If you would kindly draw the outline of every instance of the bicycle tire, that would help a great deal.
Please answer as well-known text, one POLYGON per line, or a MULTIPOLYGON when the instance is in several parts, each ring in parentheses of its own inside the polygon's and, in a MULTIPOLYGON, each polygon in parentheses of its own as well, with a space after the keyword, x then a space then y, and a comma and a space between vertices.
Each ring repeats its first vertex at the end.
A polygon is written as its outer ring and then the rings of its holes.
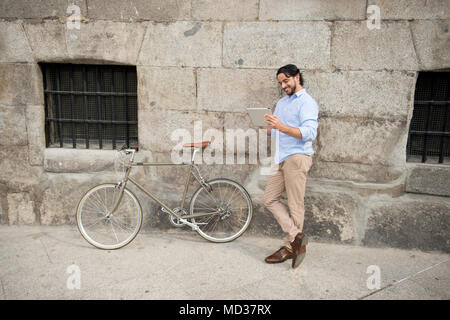
POLYGON ((195 214, 209 209, 217 212, 210 216, 190 219, 192 223, 196 223, 198 227, 197 231, 201 236, 207 240, 220 243, 233 241, 242 235, 246 230, 250 224, 253 214, 253 206, 251 198, 248 192, 242 185, 235 181, 224 178, 217 178, 205 182, 213 189, 208 192, 202 185, 194 192, 189 205, 190 214, 195 214), (230 207, 231 203, 238 200, 241 202, 230 207), (236 228, 233 227, 233 222, 236 222, 236 228), (230 196, 228 200, 224 199, 226 196, 230 196))
POLYGON ((92 245, 98 248, 106 250, 110 250, 122 248, 131 242, 138 234, 142 225, 142 208, 136 196, 129 190, 125 188, 122 199, 115 213, 108 217, 108 211, 111 211, 119 194, 120 190, 117 184, 109 183, 104 183, 96 186, 87 191, 83 197, 79 201, 76 212, 76 219, 78 229, 85 240, 92 245), (95 223, 88 224, 93 218, 95 223), (112 199, 107 199, 112 192, 112 199))

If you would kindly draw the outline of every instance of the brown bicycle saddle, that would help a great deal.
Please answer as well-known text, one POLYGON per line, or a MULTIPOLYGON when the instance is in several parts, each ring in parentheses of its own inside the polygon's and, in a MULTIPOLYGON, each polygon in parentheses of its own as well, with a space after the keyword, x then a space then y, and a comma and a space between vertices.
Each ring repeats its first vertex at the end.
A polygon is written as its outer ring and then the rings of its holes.
POLYGON ((200 148, 204 149, 205 148, 211 144, 211 141, 203 141, 198 143, 190 142, 192 143, 187 143, 183 144, 183 147, 193 147, 200 148))

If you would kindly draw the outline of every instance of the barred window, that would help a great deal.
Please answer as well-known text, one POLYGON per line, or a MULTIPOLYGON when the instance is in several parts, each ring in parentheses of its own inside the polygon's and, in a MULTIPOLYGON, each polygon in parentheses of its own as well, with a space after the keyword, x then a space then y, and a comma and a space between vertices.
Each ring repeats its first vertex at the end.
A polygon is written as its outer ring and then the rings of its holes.
POLYGON ((410 126, 407 147, 407 161, 412 162, 450 164, 450 146, 449 142, 450 130, 450 72, 420 72, 418 78, 415 93, 413 114, 410 126))
POLYGON ((94 149, 115 149, 125 144, 129 147, 133 145, 138 145, 137 124, 137 75, 135 66, 80 65, 74 64, 47 64, 40 64, 43 74, 45 102, 45 130, 47 147, 94 149))

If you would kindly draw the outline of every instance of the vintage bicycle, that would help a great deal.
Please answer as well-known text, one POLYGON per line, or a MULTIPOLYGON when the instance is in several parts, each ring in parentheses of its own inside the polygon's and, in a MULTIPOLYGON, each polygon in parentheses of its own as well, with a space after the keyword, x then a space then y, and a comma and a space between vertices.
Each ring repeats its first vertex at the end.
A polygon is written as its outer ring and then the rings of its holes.
POLYGON ((115 167, 122 166, 123 177, 119 182, 100 184, 88 190, 80 200, 76 210, 76 220, 78 229, 85 240, 97 248, 108 250, 122 248, 131 242, 137 235, 141 229, 143 218, 142 208, 138 199, 127 186, 130 182, 159 204, 163 212, 167 213, 171 224, 176 227, 189 226, 207 240, 218 243, 233 241, 244 233, 250 224, 253 213, 253 206, 251 198, 246 189, 239 183, 230 179, 218 178, 205 181, 198 167, 194 162, 195 155, 210 145, 210 140, 199 143, 187 143, 182 146, 193 150, 190 162, 177 163, 139 162, 134 161, 138 147, 122 148, 118 150, 115 161, 115 167), (171 208, 160 199, 146 189, 129 175, 134 167, 144 167, 146 166, 189 166, 180 205, 176 208, 171 208), (185 208, 187 194, 192 176, 200 185, 191 197, 188 208, 185 208))

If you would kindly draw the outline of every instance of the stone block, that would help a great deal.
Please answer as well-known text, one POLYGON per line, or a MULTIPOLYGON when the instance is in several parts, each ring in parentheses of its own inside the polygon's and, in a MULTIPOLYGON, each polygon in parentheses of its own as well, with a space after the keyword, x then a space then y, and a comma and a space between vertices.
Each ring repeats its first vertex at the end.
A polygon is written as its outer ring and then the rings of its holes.
POLYGON ((7 187, 3 184, 0 183, 0 224, 7 224, 8 222, 8 207, 7 196, 8 192, 7 191, 7 187))
POLYGON ((139 59, 139 64, 143 65, 160 66, 179 66, 202 67, 215 67, 221 65, 222 43, 222 24, 217 22, 203 22, 181 21, 172 23, 150 23, 143 43, 139 59))
POLYGON ((406 192, 419 193, 450 197, 450 167, 447 165, 437 165, 419 164, 407 163, 406 192))
POLYGON ((31 64, 21 64, 16 63, 12 64, 0 64, 0 79, 3 79, 0 83, 0 103, 6 105, 14 106, 25 105, 35 105, 44 104, 42 74, 40 69, 37 65, 31 64))
POLYGON ((28 41, 25 35, 22 27, 20 23, 14 22, 10 22, 2 21, 0 24, 0 48, 3 48, 0 52, 0 62, 33 62, 34 60, 28 41))
POLYGON ((431 19, 445 19, 450 17, 450 7, 447 0, 398 0, 394 1, 372 0, 368 0, 368 5, 378 5, 380 8, 381 19, 390 20, 397 20, 401 19, 408 20, 431 19))
POLYGON ((409 112, 412 108, 412 101, 414 96, 415 78, 415 73, 377 71, 347 71, 325 72, 305 71, 303 74, 307 92, 318 102, 320 113, 330 115, 336 115, 338 116, 347 115, 371 117, 401 117, 406 118, 409 112))
POLYGON ((9 186, 28 185, 35 183, 40 173, 37 167, 36 169, 30 167, 28 157, 28 146, 0 146, 0 183, 4 183, 9 186))
POLYGON ((139 104, 143 106, 157 107, 159 109, 184 110, 197 110, 196 95, 196 77, 195 70, 191 68, 166 68, 139 66, 137 68, 138 77, 139 99, 139 104))
POLYGON ((363 243, 369 246, 379 246, 396 247, 406 249, 435 250, 441 250, 445 252, 450 252, 450 198, 446 197, 426 196, 412 195, 408 194, 394 200, 384 197, 374 197, 367 200, 372 206, 369 211, 365 235, 363 243))
POLYGON ((358 207, 357 200, 351 196, 343 193, 323 192, 308 192, 308 188, 305 195, 305 208, 304 233, 320 239, 351 243, 357 239, 356 228, 356 222, 358 207))
POLYGON ((251 68, 278 68, 285 64, 292 63, 296 64, 300 69, 309 69, 328 68, 330 64, 330 50, 331 24, 327 22, 234 22, 225 24, 223 50, 223 62, 225 66, 236 68, 242 67, 251 68))
POLYGON ((231 21, 256 20, 258 17, 258 0, 252 0, 245 1, 235 0, 219 0, 215 1, 203 0, 192 0, 192 10, 191 8, 192 19, 197 20, 224 20, 231 21))
POLYGON ((244 131, 248 129, 253 129, 257 130, 258 128, 254 127, 254 126, 248 112, 241 113, 241 112, 237 113, 227 112, 225 115, 224 129, 243 129, 244 131))
POLYGON ((170 110, 154 107, 144 106, 140 108, 138 116, 140 123, 146 124, 138 126, 140 146, 145 150, 150 150, 154 152, 170 152, 175 148, 179 148, 183 144, 187 142, 199 142, 204 139, 204 135, 208 129, 216 129, 221 133, 223 126, 223 113, 205 112, 199 113, 186 111, 170 110))
POLYGON ((39 23, 34 22, 24 23, 24 27, 31 47, 36 60, 39 62, 51 62, 66 61, 68 60, 68 56, 66 44, 65 31, 66 26, 58 20, 53 20, 49 21, 37 22, 39 23))
MULTIPOLYGON (((334 117, 322 117, 319 121, 319 129, 316 153, 322 161, 332 161, 348 163, 370 164, 377 165, 391 165, 393 154, 398 152, 398 148, 407 147, 402 145, 402 139, 406 133, 406 119, 357 118, 347 117, 340 118, 334 117)), ((404 148, 401 152, 405 152, 404 148)))
POLYGON ((310 170, 309 175, 314 178, 323 178, 337 180, 344 180, 358 182, 363 182, 386 183, 400 178, 404 171, 393 166, 368 164, 356 163, 335 162, 331 161, 321 161, 318 156, 314 156, 313 164, 310 170))
POLYGON ((2 138, 0 141, 0 145, 4 146, 11 145, 27 145, 27 130, 24 111, 24 106, 10 106, 0 105, 0 135, 2 138))
POLYGON ((78 203, 83 195, 91 188, 102 183, 115 182, 110 175, 103 174, 46 174, 43 178, 40 194, 41 201, 39 209, 40 215, 40 223, 43 225, 52 225, 75 224, 76 210, 78 203))
POLYGON ((79 7, 81 16, 86 14, 86 0, 32 0, 34 1, 26 0, 6 0, 0 2, 0 18, 15 18, 32 19, 30 18, 38 19, 60 17, 68 17, 75 12, 67 10, 70 5, 75 5, 79 7))
POLYGON ((247 113, 246 108, 253 107, 267 107, 272 108, 277 102, 280 97, 280 90, 276 78, 276 70, 222 69, 198 69, 198 101, 199 109, 203 110, 247 113))
POLYGON ((25 107, 26 129, 27 138, 28 142, 29 160, 30 165, 35 166, 42 166, 43 162, 45 146, 45 107, 42 105, 33 106, 35 105, 28 105, 25 107))
POLYGON ((82 173, 89 172, 110 171, 114 171, 113 164, 117 151, 113 150, 85 150, 75 149, 53 148, 46 148, 44 152, 44 170, 48 172, 61 173, 82 173))
POLYGON ((331 45, 331 56, 332 62, 338 69, 357 70, 361 69, 366 70, 417 70, 418 66, 417 59, 408 21, 397 21, 381 22, 380 29, 369 29, 366 21, 338 21, 335 22, 331 45))
POLYGON ((28 193, 10 193, 7 195, 8 207, 8 217, 9 225, 15 225, 13 224, 22 225, 31 225, 35 224, 36 220, 36 215, 34 211, 34 202, 28 193))
POLYGON ((267 136, 266 130, 261 130, 253 125, 253 124, 248 113, 234 113, 225 113, 224 128, 224 150, 225 154, 224 157, 230 154, 234 159, 233 152, 237 157, 234 161, 238 164, 238 159, 242 157, 246 163, 252 164, 265 165, 268 158, 271 154, 270 152, 272 144, 271 138, 267 136), (234 138, 234 143, 228 142, 228 138, 234 138), (266 150, 263 150, 264 146, 266 146, 266 150))
POLYGON ((116 0, 92 0, 88 2, 88 17, 91 19, 120 21, 137 21, 141 20, 162 21, 187 20, 190 18, 190 1, 182 0, 151 0, 153 1, 141 0, 126 1, 116 0))
MULTIPOLYGON (((387 195, 393 198, 399 197, 405 195, 404 184, 404 179, 398 179, 392 182, 380 183, 347 181, 341 181, 333 179, 315 178, 309 176, 308 179, 307 186, 311 191, 318 192, 330 191, 334 192, 350 194, 354 198, 360 200, 373 195, 387 195)), ((364 214, 359 214, 359 222, 365 223, 365 218, 364 214)), ((362 231, 361 227, 359 231, 362 231)), ((363 199, 363 203, 365 203, 363 199)))
POLYGON ((366 0, 336 0, 332 1, 322 0, 308 0, 304 1, 286 0, 260 0, 260 10, 259 19, 262 20, 361 20, 365 19, 366 13, 366 0))
POLYGON ((3 168, 0 171, 0 179, 5 181, 10 179, 15 176, 19 176, 23 178, 27 176, 26 168, 28 163, 28 148, 25 146, 2 146, 0 149, 0 168, 3 168))
POLYGON ((450 68, 450 19, 445 20, 419 20, 411 22, 411 27, 415 45, 416 52, 418 57, 419 65, 419 70, 430 70, 450 68))
POLYGON ((233 180, 239 183, 244 186, 249 178, 251 174, 254 170, 258 168, 258 165, 252 164, 248 164, 248 162, 244 164, 226 164, 200 165, 199 168, 202 174, 207 180, 218 178, 225 178, 233 180))
POLYGON ((66 28, 66 41, 69 58, 73 61, 88 63, 98 62, 103 63, 128 64, 135 65, 146 29, 147 23, 130 23, 106 21, 95 21, 87 23, 81 23, 80 29, 73 28, 71 29, 66 28))
MULTIPOLYGON (((185 179, 189 167, 180 165, 181 166, 149 166, 143 167, 140 175, 136 175, 137 179, 137 182, 159 197, 164 197, 173 202, 180 202, 184 188, 185 179)), ((162 153, 158 152, 152 152, 152 157, 142 162, 163 163, 172 163, 170 153, 166 152, 162 153)), ((191 193, 195 188, 190 187, 189 189, 191 193)))

